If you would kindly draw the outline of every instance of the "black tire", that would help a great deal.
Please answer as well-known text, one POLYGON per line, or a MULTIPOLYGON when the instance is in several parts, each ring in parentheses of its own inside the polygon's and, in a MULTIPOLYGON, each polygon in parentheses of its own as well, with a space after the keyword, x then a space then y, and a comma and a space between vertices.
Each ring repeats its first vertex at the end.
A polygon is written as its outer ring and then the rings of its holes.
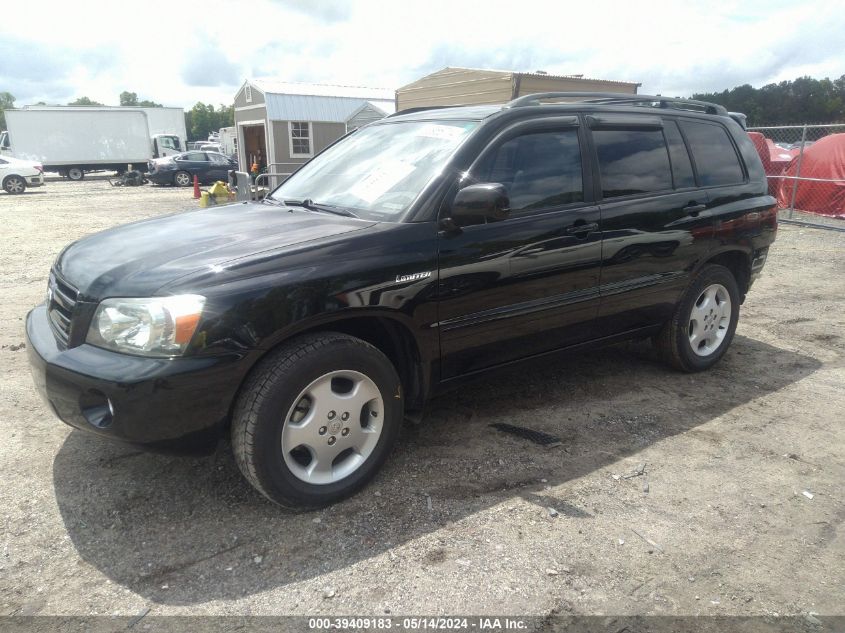
POLYGON ((175 186, 183 187, 187 187, 193 185, 193 179, 189 173, 185 171, 180 170, 175 173, 173 178, 173 182, 175 186))
POLYGON ((3 189, 10 194, 15 195, 24 193, 26 186, 26 182, 23 177, 15 175, 10 175, 3 180, 3 189))
POLYGON ((660 332, 654 339, 654 343, 663 360, 675 368, 687 372, 696 372, 708 369, 714 365, 723 357, 730 345, 734 336, 739 316, 740 296, 736 280, 730 270, 720 265, 711 264, 703 267, 685 292, 670 321, 665 324, 660 332), (690 338, 692 312, 704 291, 717 284, 724 288, 729 295, 731 308, 729 322, 724 329, 724 336, 718 346, 712 352, 701 355, 694 351, 690 338))
POLYGON ((404 414, 403 395, 399 378, 393 365, 381 351, 366 342, 351 336, 332 332, 323 332, 293 340, 263 360, 244 384, 235 406, 231 432, 234 456, 239 468, 247 480, 268 499, 286 508, 305 509, 325 506, 351 495, 364 486, 375 474, 386 459, 398 437, 404 414), (287 465, 282 445, 282 430, 288 422, 287 416, 302 393, 312 382, 327 374, 338 370, 360 372, 375 384, 383 402, 381 433, 371 453, 347 476, 331 483, 315 484, 303 480, 287 465))
POLYGON ((84 179, 85 173, 83 169, 78 167, 72 167, 67 169, 67 178, 72 181, 81 181, 84 179))

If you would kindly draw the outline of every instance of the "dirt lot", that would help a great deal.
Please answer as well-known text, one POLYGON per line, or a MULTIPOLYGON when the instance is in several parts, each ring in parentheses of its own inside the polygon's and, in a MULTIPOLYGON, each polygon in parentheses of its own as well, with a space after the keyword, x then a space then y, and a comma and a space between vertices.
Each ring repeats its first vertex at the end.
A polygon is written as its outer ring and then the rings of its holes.
POLYGON ((51 182, 44 191, 0 197, 3 246, 0 256, 0 411, 2 486, 0 490, 0 614, 256 614, 550 614, 844 614, 845 597, 845 234, 782 226, 764 274, 746 301, 734 346, 716 370, 695 377, 672 372, 656 362, 647 344, 630 344, 496 376, 435 401, 423 426, 406 428, 396 452, 375 482, 353 499, 317 513, 291 514, 270 505, 242 480, 225 446, 212 457, 192 458, 151 455, 69 429, 50 415, 32 388, 24 348, 23 315, 44 296, 49 265, 64 244, 87 233, 128 221, 195 207, 189 191, 166 188, 112 189, 105 181, 51 182), (525 425, 561 436, 561 447, 546 449, 489 428, 494 421, 525 425), (644 463, 644 474, 625 478, 644 463))

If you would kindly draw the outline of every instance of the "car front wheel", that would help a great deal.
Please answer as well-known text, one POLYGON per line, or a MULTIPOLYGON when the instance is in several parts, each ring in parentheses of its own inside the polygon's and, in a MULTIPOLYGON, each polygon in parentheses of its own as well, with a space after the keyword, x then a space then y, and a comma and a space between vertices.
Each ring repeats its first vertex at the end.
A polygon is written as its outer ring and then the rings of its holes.
POLYGON ((655 338, 656 347, 666 361, 675 368, 689 372, 701 371, 712 367, 726 352, 734 336, 739 316, 739 292, 735 278, 730 270, 720 265, 711 264, 704 267, 688 288, 678 305, 672 318, 655 338))
POLYGON ((26 182, 22 177, 15 175, 10 175, 3 182, 3 189, 10 194, 20 194, 24 192, 26 188, 26 182))
POLYGON ((400 382, 393 365, 378 349, 360 339, 337 333, 327 332, 297 339, 271 355, 259 365, 245 385, 237 401, 232 424, 232 445, 237 464, 248 481, 271 501, 289 508, 312 508, 330 504, 354 493, 371 479, 387 457, 398 436, 403 417, 403 403, 400 382))

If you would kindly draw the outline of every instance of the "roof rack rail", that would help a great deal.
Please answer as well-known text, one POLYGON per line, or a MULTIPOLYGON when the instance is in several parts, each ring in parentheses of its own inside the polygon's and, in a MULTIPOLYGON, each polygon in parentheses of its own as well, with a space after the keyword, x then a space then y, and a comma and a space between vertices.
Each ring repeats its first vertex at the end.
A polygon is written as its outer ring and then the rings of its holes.
POLYGON ((409 108, 389 114, 384 118, 389 118, 397 116, 419 112, 423 111, 457 107, 463 107, 459 105, 438 105, 436 106, 422 106, 409 108))
POLYGON ((624 93, 578 92, 548 92, 522 96, 509 102, 506 107, 511 108, 541 105, 542 100, 561 98, 571 98, 578 99, 580 103, 591 103, 613 105, 635 104, 648 105, 652 107, 667 108, 697 111, 709 114, 724 115, 728 114, 727 110, 719 104, 696 100, 647 95, 635 95, 624 93))

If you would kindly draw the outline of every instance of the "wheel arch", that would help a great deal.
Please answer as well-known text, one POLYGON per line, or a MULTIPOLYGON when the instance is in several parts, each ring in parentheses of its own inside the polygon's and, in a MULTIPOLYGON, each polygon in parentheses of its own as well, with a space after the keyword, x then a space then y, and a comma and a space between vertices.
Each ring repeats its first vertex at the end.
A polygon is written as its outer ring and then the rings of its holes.
POLYGON ((241 380, 230 405, 229 416, 230 421, 236 403, 246 384, 265 358, 283 346, 298 338, 323 332, 332 332, 345 334, 361 339, 377 348, 388 358, 395 368, 400 379, 405 396, 405 412, 417 412, 421 410, 430 389, 429 378, 421 351, 420 345, 409 326, 397 318, 380 314, 353 314, 317 323, 305 324, 274 339, 271 345, 261 351, 241 380))
POLYGON ((708 259, 703 262, 702 266, 710 264, 714 264, 721 265, 730 270, 736 280, 740 292, 741 302, 744 302, 750 284, 751 274, 751 253, 745 249, 739 248, 733 248, 731 249, 725 249, 710 255, 708 259))

